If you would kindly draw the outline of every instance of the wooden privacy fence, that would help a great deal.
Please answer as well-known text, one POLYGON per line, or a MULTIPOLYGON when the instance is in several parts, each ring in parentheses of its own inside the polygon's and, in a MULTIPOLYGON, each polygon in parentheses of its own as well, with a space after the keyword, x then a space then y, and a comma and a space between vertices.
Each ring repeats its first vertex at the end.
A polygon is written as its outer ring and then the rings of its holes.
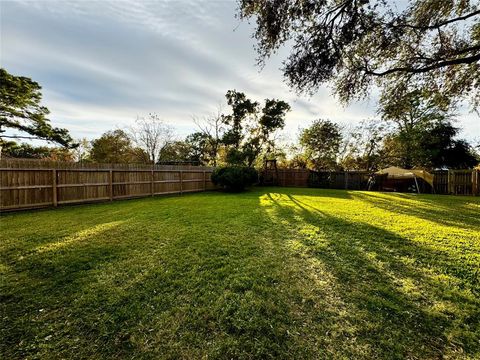
POLYGON ((480 195, 480 170, 442 170, 440 171, 434 171, 434 185, 436 193, 443 194, 468 195, 480 195))
MULTIPOLYGON (((366 190, 370 173, 366 171, 311 171, 307 169, 271 169, 264 170, 262 176, 265 178, 275 179, 274 183, 280 186, 313 187, 339 189, 366 190)), ((469 195, 480 195, 480 170, 468 169, 466 170, 443 170, 433 171, 435 193, 440 194, 469 195)))
POLYGON ((277 169, 276 174, 274 169, 268 170, 267 177, 274 178, 276 182, 279 186, 290 187, 288 186, 297 187, 303 187, 307 186, 308 181, 309 171, 305 169, 277 169), (277 177, 278 175, 278 179, 275 179, 277 177))
POLYGON ((0 190, 0 211, 26 209, 99 201, 110 201, 114 200, 168 194, 180 194, 190 192, 206 191, 214 188, 211 178, 212 168, 194 168, 164 169, 157 167, 152 169, 86 168, 0 168, 1 185, 0 190))
POLYGON ((262 177, 270 179, 278 186, 309 187, 331 188, 338 189, 365 189, 368 178, 368 172, 364 171, 326 171, 318 172, 305 169, 284 169, 270 169, 263 172, 262 177))

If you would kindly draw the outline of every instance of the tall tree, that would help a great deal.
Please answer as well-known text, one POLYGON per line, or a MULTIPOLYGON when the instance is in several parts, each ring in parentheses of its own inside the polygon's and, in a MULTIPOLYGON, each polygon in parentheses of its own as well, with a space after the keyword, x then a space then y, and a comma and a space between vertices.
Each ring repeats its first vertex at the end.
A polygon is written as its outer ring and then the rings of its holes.
POLYGON ((173 131, 172 127, 165 123, 163 119, 160 118, 158 114, 151 113, 146 117, 139 117, 137 118, 134 126, 129 129, 130 135, 136 146, 144 150, 148 155, 153 165, 157 162, 159 155, 163 148, 173 141, 173 131))
POLYGON ((438 167, 451 167, 456 168, 465 166, 470 167, 476 162, 475 157, 469 144, 463 140, 457 140, 459 130, 452 124, 454 115, 446 104, 443 106, 430 97, 419 91, 413 91, 383 102, 381 99, 382 119, 395 125, 391 134, 386 138, 385 145, 386 152, 395 164, 406 168, 419 167, 433 168, 438 167))
POLYGON ((185 142, 188 147, 188 155, 187 160, 196 162, 200 164, 207 164, 211 163, 215 167, 218 150, 214 147, 220 146, 215 139, 205 133, 201 132, 196 132, 191 134, 186 137, 185 142))
POLYGON ((477 107, 480 101, 480 5, 477 1, 461 0, 442 1, 436 0, 411 0, 404 8, 394 1, 374 0, 326 0, 322 1, 262 0, 240 0, 240 18, 256 17, 255 35, 260 64, 280 47, 292 45, 290 54, 284 63, 283 72, 290 85, 300 91, 315 92, 322 84, 332 84, 335 92, 343 102, 367 95, 372 85, 376 84, 391 90, 400 84, 406 85, 400 88, 407 92, 413 89, 432 90, 445 101, 467 97, 477 107))
POLYGON ((223 115, 223 121, 226 126, 226 130, 223 137, 223 143, 227 149, 227 162, 234 164, 244 164, 252 166, 263 149, 267 149, 273 145, 272 135, 278 130, 284 128, 286 113, 290 110, 290 106, 285 101, 274 99, 265 99, 264 107, 260 107, 260 103, 248 99, 245 94, 234 90, 229 90, 226 95, 228 105, 232 107, 232 113, 228 115, 223 115))
POLYGON ((222 144, 222 140, 224 131, 224 125, 222 113, 222 108, 223 107, 219 106, 216 113, 205 117, 202 119, 195 117, 192 119, 199 129, 202 136, 198 135, 196 137, 198 140, 200 137, 209 144, 205 144, 209 150, 208 157, 209 158, 204 160, 215 167, 217 164, 217 160, 220 148, 222 144))
POLYGON ((461 139, 457 139, 459 129, 455 127, 449 119, 444 119, 436 121, 417 124, 408 134, 404 131, 394 132, 385 138, 383 153, 389 165, 396 165, 408 168, 417 167, 430 169, 441 168, 471 168, 478 164, 480 160, 474 150, 469 143, 461 139))
POLYGON ((49 114, 49 110, 40 104, 42 99, 41 86, 36 82, 27 77, 17 76, 8 73, 5 69, 1 68, 0 71, 0 143, 5 138, 39 139, 54 142, 68 148, 72 148, 76 146, 71 137, 67 129, 52 127, 46 116, 49 114), (6 130, 19 131, 21 135, 5 135, 6 130))
POLYGON ((243 155, 241 149, 240 149, 242 142, 246 135, 244 131, 247 121, 255 122, 255 117, 258 111, 259 103, 248 99, 244 93, 233 90, 229 90, 226 94, 227 103, 232 109, 232 113, 228 115, 223 115, 223 122, 228 127, 223 137, 223 143, 230 148, 229 154, 230 162, 243 162, 243 155))
POLYGON ((304 149, 306 157, 311 163, 314 168, 318 170, 330 170, 337 167, 337 159, 339 152, 342 139, 341 129, 339 125, 327 120, 320 119, 313 122, 310 127, 303 129, 300 134, 299 143, 304 149))

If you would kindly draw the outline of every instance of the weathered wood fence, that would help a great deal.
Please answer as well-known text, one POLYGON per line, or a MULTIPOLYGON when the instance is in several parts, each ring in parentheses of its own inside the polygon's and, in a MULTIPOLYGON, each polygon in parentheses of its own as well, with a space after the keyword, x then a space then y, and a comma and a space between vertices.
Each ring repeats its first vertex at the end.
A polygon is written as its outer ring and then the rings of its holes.
POLYGON ((272 170, 267 171, 267 175, 271 178, 278 176, 277 182, 278 186, 291 187, 289 186, 296 187, 306 187, 308 183, 309 171, 305 169, 278 169, 276 173, 272 170))
MULTIPOLYGON (((338 189, 366 190, 370 173, 366 171, 312 171, 305 169, 278 169, 276 174, 274 169, 263 171, 263 176, 267 178, 274 178, 278 186, 314 187, 338 189)), ((467 170, 445 170, 433 171, 435 193, 440 194, 471 195, 480 195, 480 170, 469 169, 467 170)))
POLYGON ((480 170, 443 170, 434 172, 434 185, 436 193, 444 194, 467 195, 480 195, 480 170))
POLYGON ((188 166, 129 166, 117 165, 108 167, 104 164, 90 165, 46 164, 34 163, 37 167, 30 166, 26 163, 15 162, 14 166, 3 161, 0 164, 0 211, 40 208, 68 204, 104 201, 169 194, 179 194, 209 190, 215 188, 210 179, 213 168, 188 166))

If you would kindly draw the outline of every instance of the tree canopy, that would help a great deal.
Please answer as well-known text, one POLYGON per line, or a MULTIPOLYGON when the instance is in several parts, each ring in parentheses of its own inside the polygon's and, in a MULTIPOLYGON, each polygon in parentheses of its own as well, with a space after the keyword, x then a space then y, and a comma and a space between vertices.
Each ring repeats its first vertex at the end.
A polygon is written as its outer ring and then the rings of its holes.
POLYGON ((428 91, 439 102, 454 102, 459 99, 468 99, 476 108, 480 103, 480 11, 480 5, 477 1, 461 0, 444 1, 432 0, 411 0, 404 9, 394 1, 372 0, 304 0, 300 1, 284 0, 240 0, 240 17, 244 19, 255 17, 256 29, 253 36, 256 40, 260 64, 283 46, 291 46, 290 54, 283 64, 284 75, 291 86, 300 91, 313 92, 324 84, 333 84, 334 91, 344 103, 367 95, 372 85, 380 85, 385 93, 397 96, 399 92, 407 93, 413 89, 428 91))
POLYGON ((304 147, 306 157, 313 167, 318 170, 325 169, 334 169, 337 164, 337 157, 342 139, 341 130, 339 125, 327 120, 320 119, 313 122, 311 126, 302 130, 299 139, 299 144, 304 147))
POLYGON ((100 137, 92 141, 92 145, 90 155, 91 159, 95 162, 104 163, 146 163, 149 159, 148 154, 143 149, 132 146, 132 141, 125 131, 118 129, 117 130, 109 131, 105 133, 100 137))
POLYGON ((0 71, 0 138, 13 138, 40 139, 50 141, 61 145, 65 147, 71 148, 76 146, 73 141, 67 129, 52 127, 48 118, 49 110, 40 104, 42 99, 41 86, 36 82, 27 77, 10 75, 5 69, 1 68, 0 71), (7 129, 19 131, 24 135, 4 135, 7 129))
POLYGON ((266 99, 262 108, 259 102, 248 99, 244 93, 233 90, 229 90, 226 95, 228 105, 232 107, 232 114, 222 116, 226 129, 222 141, 226 148, 226 162, 230 164, 245 164, 251 167, 263 151, 268 151, 273 144, 272 136, 275 131, 281 129, 285 126, 285 117, 287 112, 290 111, 290 106, 285 101, 274 99, 266 99))

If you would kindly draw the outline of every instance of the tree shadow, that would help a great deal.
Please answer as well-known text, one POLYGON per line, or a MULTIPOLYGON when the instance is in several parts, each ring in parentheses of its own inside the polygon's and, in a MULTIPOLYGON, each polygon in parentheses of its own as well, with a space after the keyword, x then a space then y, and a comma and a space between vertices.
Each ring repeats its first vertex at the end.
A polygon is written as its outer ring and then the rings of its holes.
POLYGON ((278 194, 287 193, 292 195, 313 196, 325 198, 348 199, 353 199, 351 193, 355 191, 332 189, 309 188, 293 187, 287 187, 289 188, 281 187, 259 187, 254 191, 257 197, 259 192, 264 193, 280 193, 278 194))
POLYGON ((444 356, 478 356, 480 351, 479 343, 480 325, 480 301, 474 296, 480 294, 480 289, 475 283, 474 270, 464 266, 462 259, 451 258, 445 253, 420 244, 397 234, 367 223, 353 222, 326 213, 290 195, 282 195, 281 200, 266 194, 272 205, 266 210, 277 224, 284 224, 284 231, 292 233, 292 247, 307 264, 304 296, 311 301, 299 304, 305 314, 322 322, 312 324, 313 332, 328 334, 329 339, 318 339, 327 349, 331 346, 333 357, 366 358, 440 358, 444 356))
MULTIPOLYGON (((442 205, 439 198, 435 199, 426 198, 425 196, 411 197, 413 196, 405 196, 401 197, 397 194, 393 195, 380 194, 361 192, 355 192, 354 197, 375 206, 391 212, 413 216, 440 224, 466 228, 464 227, 480 230, 480 215, 478 209, 469 209, 465 206, 461 207, 461 211, 458 211, 458 204, 466 204, 477 199, 474 198, 458 198, 450 199, 451 203, 455 205, 456 211, 447 205, 442 205), (401 200, 404 198, 407 202, 401 200)), ((442 196, 441 201, 446 200, 442 196)))
POLYGON ((56 222, 77 221, 74 235, 62 245, 57 238, 47 238, 49 228, 42 229, 39 243, 26 244, 26 251, 9 253, 8 264, 13 275, 3 287, 2 309, 9 316, 2 319, 4 337, 1 344, 19 357, 38 356, 48 350, 66 357, 75 357, 79 348, 82 355, 107 358, 158 357, 184 358, 188 357, 243 358, 439 358, 443 355, 478 356, 479 313, 478 288, 468 276, 473 272, 462 261, 370 224, 347 221, 312 205, 303 195, 327 203, 336 199, 346 206, 354 206, 350 192, 334 190, 266 188, 271 192, 259 199, 263 189, 242 194, 198 194, 189 201, 165 202, 145 199, 111 206, 61 210, 56 222), (67 341, 77 337, 77 348, 67 341), (82 233, 89 237, 86 242, 78 238, 82 233), (44 340, 53 333, 56 340, 44 340))
POLYGON ((118 221, 111 223, 100 223, 96 226, 87 227, 83 225, 81 230, 66 238, 49 241, 39 241, 40 245, 34 250, 33 244, 28 244, 28 249, 15 254, 13 251, 3 254, 2 262, 10 275, 1 285, 1 294, 2 312, 9 315, 2 318, 2 346, 8 348, 10 353, 17 353, 21 358, 31 354, 35 354, 36 350, 32 344, 37 344, 47 335, 54 332, 56 325, 52 324, 50 329, 44 327, 56 317, 54 313, 62 309, 67 309, 73 303, 83 296, 82 290, 90 281, 89 273, 102 271, 101 269, 126 257, 129 247, 123 245, 116 240, 129 225, 125 222, 118 221), (33 321, 41 323, 42 327, 31 326, 33 321))
MULTIPOLYGON (((109 206, 109 221, 97 215, 86 224, 75 226, 78 231, 66 238, 44 241, 29 245, 24 259, 18 259, 18 251, 8 258, 9 273, 13 274, 4 287, 7 291, 2 299, 2 306, 8 316, 2 320, 3 340, 1 353, 14 354, 20 358, 40 356, 50 350, 67 358, 76 356, 76 349, 84 356, 108 358, 159 357, 184 358, 201 358, 206 354, 214 358, 284 357, 294 347, 287 333, 290 324, 289 305, 282 296, 276 295, 283 275, 281 242, 270 236, 273 229, 265 225, 269 220, 258 208, 258 193, 253 192, 246 195, 227 195, 236 205, 225 209, 215 199, 225 199, 225 195, 213 194, 203 210, 211 208, 209 212, 195 211, 182 218, 182 208, 173 210, 160 202, 156 208, 136 208, 135 202, 125 206, 109 206), (264 242, 251 241, 256 232, 266 235, 264 242), (132 230, 136 233, 135 241, 140 242, 139 246, 129 238, 132 230), (155 227, 158 222, 165 224, 165 231, 155 227), (229 229, 225 229, 224 218, 228 218, 229 229), (117 222, 107 227, 113 217, 117 222), (77 345, 69 343, 74 337, 77 345)), ((62 215, 65 210, 58 214, 58 223, 68 218, 62 215)), ((182 207, 196 206, 184 200, 182 207)), ((79 210, 95 214, 95 208, 79 210)))

